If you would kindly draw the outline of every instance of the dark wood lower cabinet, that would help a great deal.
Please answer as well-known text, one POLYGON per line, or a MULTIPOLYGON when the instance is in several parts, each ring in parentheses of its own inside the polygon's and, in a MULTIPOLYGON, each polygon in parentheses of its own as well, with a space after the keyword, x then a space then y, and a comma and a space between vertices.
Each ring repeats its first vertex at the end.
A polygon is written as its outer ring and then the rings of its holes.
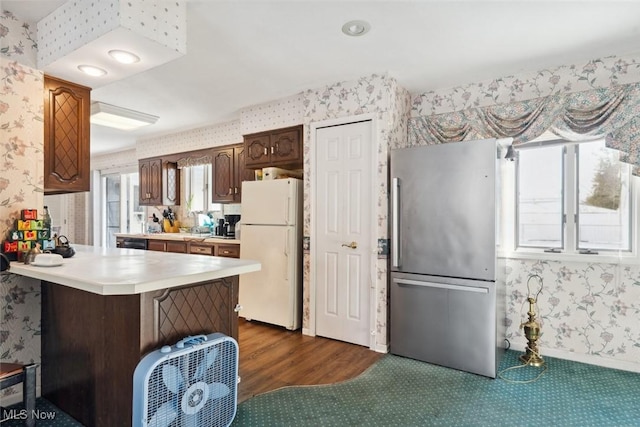
POLYGON ((146 354, 166 344, 173 344, 185 336, 221 332, 238 340, 238 318, 235 309, 238 297, 238 275, 223 279, 135 295, 103 296, 48 282, 42 282, 42 355, 41 378, 43 396, 86 426, 131 426, 133 390, 133 373, 140 359, 146 354))

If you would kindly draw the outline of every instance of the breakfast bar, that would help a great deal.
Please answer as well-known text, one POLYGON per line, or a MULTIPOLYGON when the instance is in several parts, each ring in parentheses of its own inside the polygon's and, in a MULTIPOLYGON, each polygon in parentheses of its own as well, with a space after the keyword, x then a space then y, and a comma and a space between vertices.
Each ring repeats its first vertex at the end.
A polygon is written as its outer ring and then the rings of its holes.
POLYGON ((122 426, 131 424, 133 373, 142 356, 166 344, 173 344, 185 336, 219 332, 238 339, 237 299, 238 295, 238 275, 261 270, 260 262, 222 257, 75 245, 76 254, 55 266, 27 265, 15 262, 11 263, 11 273, 38 279, 42 285, 42 358, 41 371, 42 395, 83 424, 94 426, 122 426))

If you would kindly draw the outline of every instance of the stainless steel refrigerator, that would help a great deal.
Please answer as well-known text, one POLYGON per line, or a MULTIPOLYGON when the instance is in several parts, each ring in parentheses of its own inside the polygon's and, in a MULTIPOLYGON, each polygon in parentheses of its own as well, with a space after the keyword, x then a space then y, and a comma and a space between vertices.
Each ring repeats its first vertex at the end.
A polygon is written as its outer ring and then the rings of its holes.
POLYGON ((255 320, 285 327, 290 330, 301 328, 302 284, 302 205, 303 199, 302 180, 290 178, 259 181, 243 181, 242 186, 241 224, 240 243, 240 258, 260 260, 262 267, 260 271, 241 275, 239 281, 239 303, 241 307, 239 315, 249 320, 255 320))
POLYGON ((504 342, 505 294, 503 277, 497 273, 497 233, 499 221, 500 168, 502 140, 489 139, 390 150, 391 209, 390 336, 390 353, 495 378, 504 342))

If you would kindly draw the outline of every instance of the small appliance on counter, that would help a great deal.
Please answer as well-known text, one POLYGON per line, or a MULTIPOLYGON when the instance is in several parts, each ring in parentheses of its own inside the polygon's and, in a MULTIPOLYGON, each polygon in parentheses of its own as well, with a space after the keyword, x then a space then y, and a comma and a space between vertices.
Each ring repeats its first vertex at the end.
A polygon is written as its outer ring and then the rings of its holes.
POLYGON ((236 224, 240 221, 241 215, 235 214, 227 214, 229 215, 225 215, 226 231, 225 237, 230 238, 235 238, 235 230, 236 224))
POLYGON ((234 239, 236 238, 235 230, 236 224, 240 221, 241 215, 237 214, 229 214, 225 215, 224 214, 224 218, 218 219, 217 224, 214 229, 214 235, 219 238, 234 239))

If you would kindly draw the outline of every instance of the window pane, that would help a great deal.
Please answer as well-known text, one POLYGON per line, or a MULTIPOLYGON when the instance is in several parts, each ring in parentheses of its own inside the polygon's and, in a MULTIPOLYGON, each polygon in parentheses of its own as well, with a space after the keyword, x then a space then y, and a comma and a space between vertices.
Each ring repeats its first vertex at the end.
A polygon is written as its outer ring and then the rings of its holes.
POLYGON ((628 165, 618 161, 618 152, 605 147, 604 140, 590 143, 583 143, 578 145, 578 225, 578 249, 622 250, 626 251, 630 250, 630 170, 628 165))
POLYGON ((106 200, 106 210, 105 215, 106 229, 106 247, 115 247, 115 233, 120 232, 120 186, 121 184, 119 175, 109 175, 105 177, 106 179, 106 192, 105 196, 106 200))
POLYGON ((186 187, 187 193, 186 197, 187 201, 191 198, 190 207, 191 211, 206 211, 206 206, 207 196, 206 194, 208 187, 207 183, 210 169, 210 165, 199 165, 195 166, 192 166, 186 169, 187 173, 187 185, 186 187))
POLYGON ((522 150, 518 152, 518 174, 517 178, 518 192, 517 205, 518 247, 563 248, 563 150, 561 146, 554 146, 541 148, 522 150))

